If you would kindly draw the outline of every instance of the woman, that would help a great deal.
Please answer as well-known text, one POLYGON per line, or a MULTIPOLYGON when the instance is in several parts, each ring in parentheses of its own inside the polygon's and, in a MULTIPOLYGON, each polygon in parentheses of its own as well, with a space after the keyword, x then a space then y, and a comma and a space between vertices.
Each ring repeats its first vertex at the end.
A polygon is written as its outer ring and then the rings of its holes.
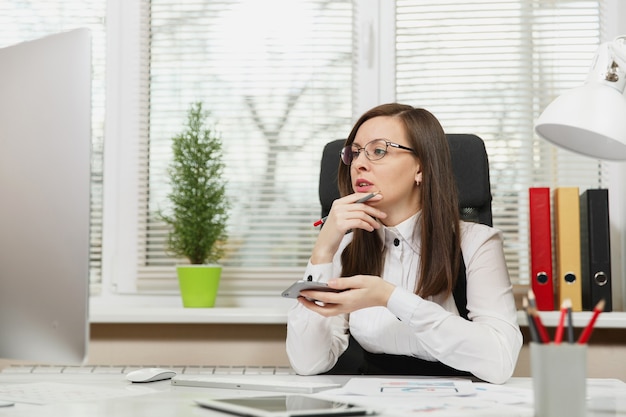
POLYGON ((503 253, 501 232, 484 225, 459 221, 457 194, 447 139, 437 119, 428 111, 401 104, 386 104, 371 109, 358 120, 347 139, 338 173, 338 184, 342 198, 335 201, 314 246, 304 279, 324 282, 341 292, 303 291, 288 315, 287 353, 293 368, 298 374, 316 374, 331 371, 347 348, 350 339, 364 349, 356 365, 359 373, 423 375, 473 375, 488 382, 503 383, 512 375, 522 343, 511 285, 503 253), (375 192, 375 196, 363 203, 356 201, 375 192), (464 295, 468 301, 460 302, 464 295))

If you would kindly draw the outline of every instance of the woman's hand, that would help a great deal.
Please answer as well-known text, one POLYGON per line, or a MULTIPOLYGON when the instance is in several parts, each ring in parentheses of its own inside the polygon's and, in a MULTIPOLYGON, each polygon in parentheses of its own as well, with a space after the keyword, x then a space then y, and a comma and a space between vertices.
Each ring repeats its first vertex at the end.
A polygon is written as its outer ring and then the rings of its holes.
POLYGON ((319 264, 332 262, 333 257, 338 248, 341 241, 346 232, 352 229, 362 229, 371 232, 381 227, 376 218, 386 218, 387 214, 367 203, 379 201, 383 198, 381 194, 377 194, 366 202, 362 203, 356 202, 369 194, 363 193, 356 193, 351 195, 335 200, 321 230, 313 250, 310 261, 314 264, 319 264))
POLYGON ((338 293, 321 291, 302 291, 298 301, 307 308, 323 316, 328 317, 352 312, 363 308, 377 306, 382 306, 386 307, 388 300, 395 288, 395 286, 379 277, 367 275, 359 275, 351 277, 333 279, 328 282, 328 286, 343 291, 338 293))

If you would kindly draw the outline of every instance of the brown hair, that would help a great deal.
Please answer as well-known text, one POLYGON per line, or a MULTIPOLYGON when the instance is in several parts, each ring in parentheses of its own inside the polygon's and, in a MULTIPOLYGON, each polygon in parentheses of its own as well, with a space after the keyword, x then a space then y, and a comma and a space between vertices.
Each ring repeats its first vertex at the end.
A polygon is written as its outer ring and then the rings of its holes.
MULTIPOLYGON (((449 145, 439 121, 429 111, 407 105, 393 103, 378 106, 364 113, 354 126, 345 144, 351 145, 359 128, 366 121, 375 117, 384 116, 397 117, 403 124, 411 147, 420 161, 422 173, 422 182, 420 187, 422 206, 420 219, 422 232, 421 239, 421 263, 415 293, 423 298, 442 293, 449 295, 455 285, 460 259, 460 226, 458 197, 454 175, 452 169, 449 145)), ((359 274, 381 275, 383 271, 384 255, 381 241, 377 233, 356 229, 353 233, 353 240, 342 253, 342 276, 351 276, 359 274)), ((340 163, 338 171, 338 186, 342 196, 353 193, 349 166, 340 163)))

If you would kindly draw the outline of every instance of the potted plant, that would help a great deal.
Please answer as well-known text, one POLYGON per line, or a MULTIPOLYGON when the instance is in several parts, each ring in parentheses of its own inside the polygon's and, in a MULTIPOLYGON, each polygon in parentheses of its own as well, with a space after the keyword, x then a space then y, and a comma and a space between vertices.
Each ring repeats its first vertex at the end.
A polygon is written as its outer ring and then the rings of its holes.
POLYGON ((207 126, 206 121, 208 113, 204 111, 201 101, 191 104, 188 114, 186 126, 181 133, 172 138, 172 160, 168 168, 171 190, 167 197, 171 204, 167 214, 160 212, 160 217, 169 227, 167 246, 170 252, 177 257, 188 259, 188 264, 177 265, 177 272, 184 307, 213 307, 221 274, 221 267, 218 263, 224 252, 223 248, 227 235, 228 210, 230 205, 225 192, 226 183, 223 177, 222 145, 220 136, 216 131, 214 126, 207 126))

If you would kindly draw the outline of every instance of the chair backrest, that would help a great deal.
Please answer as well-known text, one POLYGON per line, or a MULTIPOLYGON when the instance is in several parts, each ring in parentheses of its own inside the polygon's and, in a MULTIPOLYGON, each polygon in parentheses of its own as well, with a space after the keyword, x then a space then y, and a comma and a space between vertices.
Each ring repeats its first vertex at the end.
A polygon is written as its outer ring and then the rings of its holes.
MULTIPOLYGON (((446 134, 450 149, 453 169, 459 195, 460 216, 463 220, 476 222, 492 226, 491 194, 488 159, 484 143, 478 136, 470 134, 446 134)), ((322 207, 322 218, 329 213, 333 201, 340 196, 337 185, 337 174, 340 161, 340 152, 345 140, 341 139, 327 143, 324 149, 321 162, 319 184, 319 196, 322 207)))

